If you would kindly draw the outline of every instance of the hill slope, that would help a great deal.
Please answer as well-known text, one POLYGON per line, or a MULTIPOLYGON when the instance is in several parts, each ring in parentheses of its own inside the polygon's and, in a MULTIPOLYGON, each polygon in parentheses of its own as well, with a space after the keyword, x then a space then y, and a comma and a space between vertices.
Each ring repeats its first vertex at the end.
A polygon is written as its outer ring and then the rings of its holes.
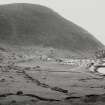
POLYGON ((95 51, 99 48, 102 48, 103 46, 100 42, 89 33, 85 30, 71 22, 65 19, 58 14, 52 10, 48 8, 38 5, 30 4, 17 3, 17 4, 0 5, 0 42, 3 43, 13 45, 22 45, 26 46, 37 45, 42 45, 45 47, 49 46, 52 47, 60 49, 66 49, 73 52, 80 54, 81 53, 85 53, 89 54, 94 52, 95 51))

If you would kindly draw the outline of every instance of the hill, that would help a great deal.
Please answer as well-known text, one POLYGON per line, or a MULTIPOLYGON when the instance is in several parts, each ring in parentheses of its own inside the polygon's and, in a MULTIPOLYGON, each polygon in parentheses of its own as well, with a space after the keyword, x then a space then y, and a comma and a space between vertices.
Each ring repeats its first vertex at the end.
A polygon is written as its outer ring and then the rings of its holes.
POLYGON ((26 46, 38 46, 40 45, 46 47, 52 47, 56 49, 59 49, 68 50, 71 52, 77 53, 77 55, 79 55, 83 54, 87 56, 87 55, 91 55, 96 51, 99 49, 103 48, 103 46, 95 37, 85 30, 79 26, 70 21, 67 20, 61 16, 59 14, 48 8, 40 5, 31 4, 23 3, 14 3, 16 4, 1 5, 0 8, 0 43, 3 43, 11 45, 26 46))

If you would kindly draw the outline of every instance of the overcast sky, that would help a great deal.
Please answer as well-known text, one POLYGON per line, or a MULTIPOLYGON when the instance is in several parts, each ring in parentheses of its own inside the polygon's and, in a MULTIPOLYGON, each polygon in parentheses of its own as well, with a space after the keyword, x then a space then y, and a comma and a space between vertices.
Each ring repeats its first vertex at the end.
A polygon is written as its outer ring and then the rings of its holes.
POLYGON ((22 3, 32 3, 44 5, 49 7, 53 9, 64 17, 81 26, 87 30, 91 33, 96 37, 105 45, 105 0, 0 0, 0 4, 11 3, 17 3, 15 2, 22 3))

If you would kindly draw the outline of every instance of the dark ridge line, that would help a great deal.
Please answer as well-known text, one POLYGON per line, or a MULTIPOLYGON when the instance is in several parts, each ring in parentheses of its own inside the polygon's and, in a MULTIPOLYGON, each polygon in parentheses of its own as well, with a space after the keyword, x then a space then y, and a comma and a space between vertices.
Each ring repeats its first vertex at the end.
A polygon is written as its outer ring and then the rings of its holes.
POLYGON ((62 100, 50 99, 46 98, 37 96, 38 95, 29 94, 25 94, 23 95, 28 96, 36 98, 43 101, 60 101, 62 100))
POLYGON ((82 97, 66 97, 64 100, 76 99, 80 99, 82 97))
MULTIPOLYGON (((89 94, 89 95, 81 96, 81 97, 75 97, 75 96, 74 97, 67 97, 64 100, 71 100, 74 99, 75 100, 75 99, 82 99, 83 101, 90 102, 91 101, 91 102, 101 101, 104 98, 104 100, 105 100, 105 94, 100 94, 99 96, 98 94, 89 94), (101 98, 102 98, 102 99, 101 98)), ((105 101, 104 102, 105 102, 105 101)))
POLYGON ((0 94, 0 97, 6 97, 12 95, 16 95, 13 93, 6 93, 4 94, 0 94))
MULTIPOLYGON (((89 94, 91 95, 86 95, 86 97, 89 97, 87 98, 92 97, 99 97, 101 95, 93 94, 89 94)), ((102 95, 104 95, 103 93, 102 95)))
POLYGON ((69 91, 58 87, 51 87, 51 90, 58 91, 64 93, 66 93, 67 95, 68 92, 69 91))
POLYGON ((21 96, 27 96, 31 97, 36 98, 43 101, 59 101, 61 100, 47 98, 42 97, 32 94, 22 94, 18 95, 16 92, 16 94, 12 93, 8 93, 4 94, 0 94, 0 97, 5 97, 14 95, 21 96))
POLYGON ((24 71, 24 73, 23 71, 24 75, 32 81, 36 83, 37 85, 45 88, 49 88, 54 91, 57 91, 63 93, 68 94, 68 90, 63 89, 58 87, 53 87, 48 85, 44 83, 42 83, 38 80, 33 78, 30 76, 24 71))
POLYGON ((99 94, 101 95, 93 94, 87 95, 79 97, 74 96, 63 98, 65 99, 60 100, 49 98, 40 97, 40 96, 32 94, 24 94, 22 91, 21 94, 17 94, 21 92, 20 91, 16 92, 18 93, 10 93, 0 94, 0 97, 5 97, 13 95, 22 96, 27 96, 31 97, 36 98, 43 101, 60 101, 64 100, 77 99, 84 98, 82 97, 89 98, 97 98, 103 96, 101 97, 105 96, 105 94, 99 94))

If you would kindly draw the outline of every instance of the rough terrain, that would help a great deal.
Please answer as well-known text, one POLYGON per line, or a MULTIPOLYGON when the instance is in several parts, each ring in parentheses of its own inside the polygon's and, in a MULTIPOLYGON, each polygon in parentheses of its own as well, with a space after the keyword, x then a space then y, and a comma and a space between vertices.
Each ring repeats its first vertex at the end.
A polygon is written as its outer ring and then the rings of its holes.
POLYGON ((51 61, 31 60, 24 60, 22 59, 17 61, 17 60, 14 61, 12 57, 13 57, 13 53, 12 55, 6 52, 7 51, 2 51, 1 53, 1 57, 4 55, 8 54, 8 59, 6 55, 3 59, 1 59, 0 72, 0 105, 104 105, 105 101, 105 80, 104 76, 102 76, 96 73, 92 72, 87 69, 87 64, 84 63, 80 65, 74 65, 62 64, 58 62, 51 61), (7 63, 2 63, 5 61, 7 63))

